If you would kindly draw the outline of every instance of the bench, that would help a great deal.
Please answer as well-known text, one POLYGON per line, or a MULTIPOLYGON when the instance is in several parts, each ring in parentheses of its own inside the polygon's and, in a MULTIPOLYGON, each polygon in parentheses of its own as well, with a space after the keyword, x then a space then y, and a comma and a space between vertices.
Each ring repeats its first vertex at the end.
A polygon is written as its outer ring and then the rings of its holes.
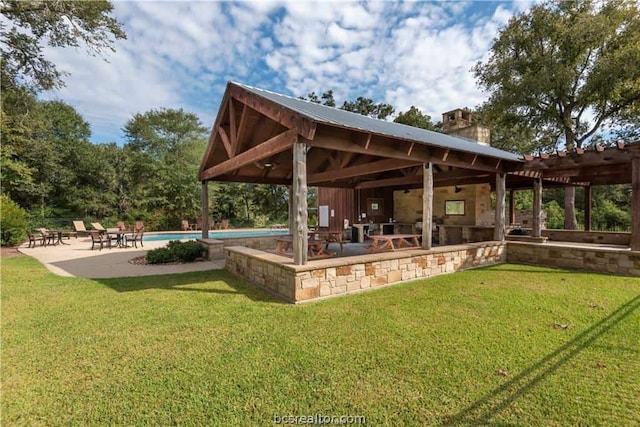
POLYGON ((422 236, 418 234, 391 234, 389 235, 372 235, 368 236, 372 241, 370 251, 371 253, 385 251, 387 250, 394 251, 402 249, 411 249, 420 248, 419 238, 422 236))

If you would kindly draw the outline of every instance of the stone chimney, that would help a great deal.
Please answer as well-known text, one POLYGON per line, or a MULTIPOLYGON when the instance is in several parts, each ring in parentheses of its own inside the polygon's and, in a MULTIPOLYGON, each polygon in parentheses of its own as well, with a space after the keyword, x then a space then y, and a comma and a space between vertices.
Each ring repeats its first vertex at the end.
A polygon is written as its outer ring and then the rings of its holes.
POLYGON ((467 109, 461 109, 460 108, 442 114, 443 133, 448 134, 455 135, 474 140, 483 145, 489 145, 490 139, 490 128, 478 124, 474 124, 472 118, 472 113, 467 109))

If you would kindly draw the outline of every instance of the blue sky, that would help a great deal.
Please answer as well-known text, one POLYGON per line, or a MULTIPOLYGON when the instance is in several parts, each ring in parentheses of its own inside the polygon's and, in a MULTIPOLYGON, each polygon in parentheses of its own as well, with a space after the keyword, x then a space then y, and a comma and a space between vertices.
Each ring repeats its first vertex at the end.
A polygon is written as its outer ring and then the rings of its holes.
POLYGON ((116 51, 102 58, 89 56, 82 48, 46 48, 46 55, 70 75, 65 78, 66 87, 43 94, 43 98, 61 100, 73 105, 91 125, 93 142, 125 142, 122 127, 135 114, 159 108, 182 108, 199 116, 205 126, 212 126, 227 81, 232 80, 296 97, 332 89, 339 104, 363 96, 392 104, 399 113, 414 105, 438 122, 441 113, 459 107, 474 107, 488 97, 477 87, 470 70, 477 61, 486 59, 493 40, 511 16, 529 8, 533 1, 499 2, 474 1, 422 2, 273 1, 229 2, 114 1, 114 16, 122 23, 128 38, 115 44, 116 51))

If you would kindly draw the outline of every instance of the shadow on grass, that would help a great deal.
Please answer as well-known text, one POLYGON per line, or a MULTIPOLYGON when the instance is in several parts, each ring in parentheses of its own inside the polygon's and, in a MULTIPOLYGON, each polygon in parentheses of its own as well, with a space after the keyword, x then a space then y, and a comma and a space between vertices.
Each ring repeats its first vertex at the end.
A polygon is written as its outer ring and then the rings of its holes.
POLYGON ((458 413, 443 419, 443 425, 490 425, 491 417, 503 410, 524 395, 541 381, 561 367, 603 335, 635 311, 640 305, 640 294, 621 306, 609 315, 593 325, 570 341, 531 366, 506 383, 498 387, 458 413))
POLYGON ((285 304, 285 302, 264 290, 254 286, 232 275, 228 271, 220 269, 185 273, 121 278, 97 279, 90 279, 119 292, 133 292, 154 289, 187 292, 197 292, 226 295, 243 295, 254 301, 285 304), (223 282, 217 284, 211 282, 223 282))

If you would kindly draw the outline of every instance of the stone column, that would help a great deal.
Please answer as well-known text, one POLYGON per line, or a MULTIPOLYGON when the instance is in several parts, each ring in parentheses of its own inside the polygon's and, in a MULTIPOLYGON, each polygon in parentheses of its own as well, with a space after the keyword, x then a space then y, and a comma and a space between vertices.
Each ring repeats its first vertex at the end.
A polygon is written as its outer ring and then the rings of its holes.
POLYGON ((431 249, 432 245, 432 223, 433 201, 433 170, 432 163, 423 163, 423 204, 422 227, 422 247, 425 249, 431 249))
POLYGON ((208 195, 208 181, 202 181, 201 193, 201 197, 202 229, 202 238, 208 238, 209 224, 208 195))
POLYGON ((293 236, 294 265, 306 265, 308 261, 308 256, 307 193, 306 151, 306 145, 298 140, 293 145, 293 181, 292 185, 293 195, 293 208, 294 212, 293 219, 293 230, 289 230, 293 236))
POLYGON ((505 206, 506 184, 506 173, 496 173, 496 204, 495 217, 494 236, 494 240, 501 241, 505 240, 505 206))

